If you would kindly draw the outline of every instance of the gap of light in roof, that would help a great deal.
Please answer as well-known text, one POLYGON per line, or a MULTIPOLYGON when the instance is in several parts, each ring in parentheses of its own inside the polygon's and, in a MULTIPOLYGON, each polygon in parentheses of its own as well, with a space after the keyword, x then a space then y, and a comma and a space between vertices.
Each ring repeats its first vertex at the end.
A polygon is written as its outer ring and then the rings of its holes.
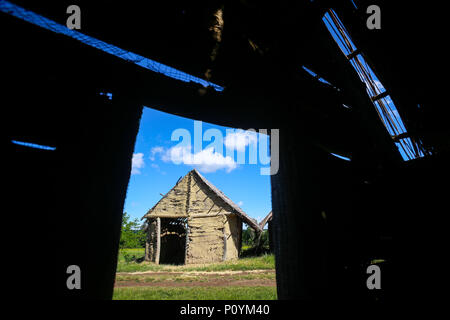
POLYGON ((319 81, 323 83, 327 84, 331 86, 333 86, 333 85, 323 78, 321 77, 317 74, 311 70, 304 66, 302 66, 303 69, 319 81))
POLYGON ((12 143, 18 145, 30 148, 36 149, 53 151, 56 150, 56 147, 47 146, 34 143, 26 142, 15 140, 11 140, 12 143))
POLYGON ((223 91, 223 87, 203 79, 191 75, 184 72, 129 51, 124 50, 118 47, 68 28, 65 26, 44 17, 29 10, 27 10, 8 1, 0 0, 0 11, 43 28, 56 33, 64 35, 79 41, 85 44, 122 59, 133 63, 147 69, 180 81, 197 83, 205 87, 211 87, 218 92, 223 91))
MULTIPOLYGON (((385 96, 385 97, 375 101, 373 103, 377 111, 389 134, 393 136, 400 134, 405 133, 406 129, 402 120, 394 103, 389 95, 385 96), (396 134, 381 107, 381 103, 387 106, 389 115, 398 132, 396 134)), ((368 95, 372 98, 381 93, 386 91, 380 80, 379 80, 370 66, 366 61, 361 53, 355 55, 361 62, 373 81, 375 89, 372 89, 371 87, 359 70, 354 59, 349 59, 350 63, 357 73, 360 78, 365 84, 368 95)), ((345 30, 345 40, 342 35, 341 35, 328 12, 326 12, 322 19, 325 25, 342 52, 348 57, 352 52, 348 47, 356 49, 356 47, 352 41, 351 38, 345 30)), ((415 158, 411 151, 414 150, 413 142, 409 137, 401 139, 395 143, 402 157, 405 161, 415 158)), ((418 148, 417 155, 419 157, 423 157, 424 153, 418 148)), ((336 18, 342 24, 337 15, 333 10, 331 10, 336 18)), ((353 5, 356 6, 352 1, 353 5)))
POLYGON ((340 159, 348 161, 351 161, 351 158, 343 156, 338 154, 333 153, 329 153, 332 155, 340 159))

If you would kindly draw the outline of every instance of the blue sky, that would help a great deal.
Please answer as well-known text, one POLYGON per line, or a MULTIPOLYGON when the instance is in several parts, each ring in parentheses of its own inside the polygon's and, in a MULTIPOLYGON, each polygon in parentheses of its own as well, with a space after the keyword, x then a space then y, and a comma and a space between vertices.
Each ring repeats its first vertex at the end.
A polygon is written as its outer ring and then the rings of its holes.
POLYGON ((240 206, 249 216, 260 221, 271 211, 271 198, 270 175, 260 175, 260 169, 268 166, 261 163, 258 158, 257 164, 249 164, 250 147, 259 146, 265 141, 259 138, 259 134, 254 134, 236 130, 227 133, 226 129, 234 129, 201 122, 203 136, 208 129, 217 129, 222 133, 224 140, 223 151, 209 148, 211 141, 203 141, 201 151, 194 151, 194 120, 172 115, 146 107, 144 109, 136 142, 133 158, 132 172, 127 192, 124 211, 131 215, 131 219, 140 218, 166 193, 174 186, 178 179, 186 174, 195 167, 204 176, 234 202, 240 206), (186 153, 184 157, 176 157, 178 153, 170 153, 176 151, 180 141, 171 141, 172 132, 180 128, 189 131, 192 137, 191 148, 187 147, 183 149, 186 153), (245 156, 245 164, 238 164, 238 153, 245 156), (234 156, 227 154, 226 147, 233 152, 234 156), (173 159, 179 160, 174 164, 173 159))

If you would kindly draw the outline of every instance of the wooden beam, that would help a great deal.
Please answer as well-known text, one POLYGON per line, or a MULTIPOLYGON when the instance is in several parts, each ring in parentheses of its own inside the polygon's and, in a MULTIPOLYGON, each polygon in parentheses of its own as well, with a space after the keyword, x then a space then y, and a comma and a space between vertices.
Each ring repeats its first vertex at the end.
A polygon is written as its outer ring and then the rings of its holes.
POLYGON ((156 215, 151 215, 144 218, 147 218, 151 219, 162 218, 187 218, 188 216, 189 215, 172 214, 162 214, 158 216, 156 215))
POLYGON ((184 264, 186 264, 188 259, 189 243, 189 230, 188 223, 186 220, 185 227, 186 232, 185 245, 185 255, 184 264))
POLYGON ((402 139, 410 137, 409 133, 408 132, 404 132, 398 135, 392 136, 393 141, 398 142, 402 139))
POLYGON ((356 56, 361 52, 360 49, 356 49, 356 50, 352 52, 346 56, 348 60, 351 60, 352 59, 356 56))
POLYGON ((235 213, 230 213, 226 212, 228 213, 212 214, 208 214, 196 215, 192 215, 188 218, 190 219, 197 218, 206 218, 210 217, 227 216, 235 213))
POLYGON ((158 264, 159 264, 160 258, 161 237, 161 221, 160 217, 157 217, 156 220, 157 224, 156 226, 157 242, 155 259, 155 263, 158 264))
POLYGON ((390 94, 386 91, 383 92, 373 97, 371 97, 371 100, 374 102, 383 98, 384 98, 390 94))
POLYGON ((227 256, 227 237, 225 231, 225 226, 223 229, 223 238, 224 246, 223 257, 223 261, 225 261, 227 256))
POLYGON ((213 203, 213 204, 208 211, 207 214, 209 214, 214 206, 215 206, 215 203, 213 203))

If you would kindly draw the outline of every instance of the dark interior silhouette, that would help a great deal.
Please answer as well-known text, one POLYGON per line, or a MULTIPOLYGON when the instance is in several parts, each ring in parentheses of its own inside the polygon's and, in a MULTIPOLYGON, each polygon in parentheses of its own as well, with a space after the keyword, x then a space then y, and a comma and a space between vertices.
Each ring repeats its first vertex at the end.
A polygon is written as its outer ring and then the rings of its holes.
MULTIPOLYGON (((434 72, 442 68, 444 13, 437 5, 396 5, 395 1, 209 1, 194 1, 104 3, 95 1, 81 3, 82 23, 80 32, 222 86, 223 92, 192 82, 184 82, 144 68, 69 37, 32 24, 1 10, 2 49, 2 105, 5 208, 3 219, 4 229, 16 230, 14 246, 7 244, 4 254, 10 257, 20 254, 27 263, 21 263, 14 272, 27 275, 32 267, 34 288, 43 288, 37 299, 112 299, 122 214, 142 108, 146 106, 181 116, 235 128, 280 129, 279 172, 271 177, 273 217, 272 227, 279 299, 366 301, 395 300, 397 296, 420 298, 438 293, 433 287, 445 280, 443 262, 449 236, 442 218, 448 211, 448 198, 450 131, 443 101, 438 101, 434 72), (331 8, 339 15, 357 47, 364 52, 395 103, 411 138, 418 142, 427 155, 404 162, 382 122, 356 73, 323 24, 322 16, 331 8), (366 266, 374 259, 384 259, 382 291, 369 291, 366 286, 366 266), (383 9, 381 30, 368 30, 366 7, 377 3, 383 9), (82 290, 67 290, 67 266, 77 264, 82 271, 82 290), (223 23, 220 42, 211 30, 215 12, 223 7, 223 23), (301 67, 306 66, 333 84, 338 90, 318 81, 301 67), (20 141, 48 146, 54 149, 35 149, 13 142, 20 141), (348 161, 334 157, 332 153, 352 158, 348 161)), ((66 9, 73 1, 18 1, 9 2, 64 25, 67 18, 66 9)), ((14 277, 11 295, 22 294, 29 281, 28 277, 14 277)), ((167 247, 175 244, 167 237, 167 247)))

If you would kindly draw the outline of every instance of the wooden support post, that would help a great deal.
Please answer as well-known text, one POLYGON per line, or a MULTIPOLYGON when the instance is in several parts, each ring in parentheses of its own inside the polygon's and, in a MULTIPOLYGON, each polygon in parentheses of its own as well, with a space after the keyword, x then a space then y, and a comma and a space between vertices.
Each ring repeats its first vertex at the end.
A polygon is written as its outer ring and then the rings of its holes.
POLYGON ((160 217, 157 217, 156 220, 157 223, 156 228, 156 236, 157 240, 156 247, 155 264, 159 264, 160 258, 161 237, 161 221, 160 217))
POLYGON ((316 223, 317 210, 316 209, 320 199, 320 188, 318 178, 322 169, 322 160, 326 157, 320 158, 324 153, 307 141, 300 135, 296 134, 296 127, 282 129, 284 134, 280 134, 280 154, 289 154, 289 157, 280 158, 280 164, 278 173, 271 176, 273 209, 273 234, 274 238, 277 285, 279 299, 297 299, 310 300, 326 292, 326 286, 327 274, 324 262, 327 256, 322 243, 322 231, 316 223))
POLYGON ((155 255, 156 247, 155 249, 156 242, 155 244, 156 236, 156 219, 152 218, 148 219, 148 223, 146 239, 146 247, 145 260, 154 262, 155 260, 155 255))
POLYGON ((224 244, 223 257, 223 261, 225 261, 227 256, 227 237, 225 231, 225 227, 224 225, 223 232, 223 240, 224 244))
POLYGON ((185 241, 185 255, 184 264, 186 264, 188 260, 189 242, 189 229, 188 220, 186 220, 185 227, 186 236, 185 241))
POLYGON ((239 229, 238 236, 238 257, 242 256, 241 255, 242 247, 242 227, 243 223, 241 218, 239 218, 239 226, 238 231, 239 229))

